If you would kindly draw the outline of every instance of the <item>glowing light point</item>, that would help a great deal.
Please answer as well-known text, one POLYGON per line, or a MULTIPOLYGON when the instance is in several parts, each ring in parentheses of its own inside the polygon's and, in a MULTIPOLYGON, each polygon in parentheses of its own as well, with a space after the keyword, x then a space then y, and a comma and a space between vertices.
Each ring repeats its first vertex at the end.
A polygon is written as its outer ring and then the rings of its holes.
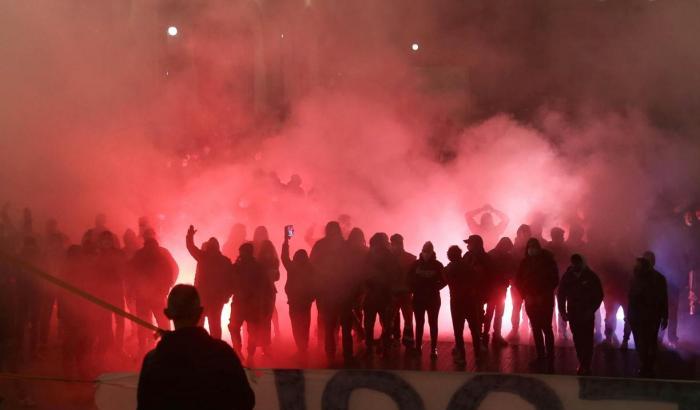
POLYGON ((413 43, 411 46, 411 50, 415 52, 419 50, 420 49, 420 45, 417 43, 413 43))
POLYGON ((167 30, 167 34, 174 37, 175 36, 178 34, 178 30, 177 27, 173 26, 169 26, 167 30))
POLYGON ((283 35, 282 33, 280 36, 281 39, 284 39, 285 37, 284 33, 283 35))

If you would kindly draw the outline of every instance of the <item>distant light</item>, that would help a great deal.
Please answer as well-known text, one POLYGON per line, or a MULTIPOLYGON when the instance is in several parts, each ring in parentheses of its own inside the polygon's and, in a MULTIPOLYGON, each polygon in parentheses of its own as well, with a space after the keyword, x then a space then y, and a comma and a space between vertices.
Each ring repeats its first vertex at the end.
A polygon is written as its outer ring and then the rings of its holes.
POLYGON ((282 33, 280 36, 281 39, 284 39, 285 37, 286 36, 282 33))
POLYGON ((414 52, 419 50, 420 46, 418 43, 413 43, 411 46, 412 51, 414 51, 414 52))
POLYGON ((177 27, 173 26, 169 26, 167 30, 167 34, 171 36, 175 36, 178 34, 178 30, 177 27))

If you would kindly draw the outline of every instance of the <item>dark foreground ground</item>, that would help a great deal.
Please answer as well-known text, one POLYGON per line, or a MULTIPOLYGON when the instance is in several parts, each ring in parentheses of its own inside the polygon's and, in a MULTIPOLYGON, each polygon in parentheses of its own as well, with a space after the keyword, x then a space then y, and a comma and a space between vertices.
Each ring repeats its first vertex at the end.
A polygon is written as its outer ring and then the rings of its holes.
MULTIPOLYGON (((395 350, 387 358, 379 356, 367 357, 362 348, 356 353, 357 358, 350 367, 355 368, 391 370, 452 371, 518 373, 549 373, 573 376, 576 372, 577 364, 574 348, 563 343, 557 347, 554 367, 550 369, 530 366, 534 356, 534 348, 525 341, 521 344, 498 349, 491 349, 480 361, 474 361, 470 345, 467 355, 467 366, 460 367, 453 364, 451 355, 452 343, 445 341, 438 344, 438 359, 432 360, 426 348, 420 357, 407 353, 403 349, 395 350)), ((64 381, 58 348, 51 348, 32 365, 21 370, 23 374, 43 377, 47 379, 14 380, 4 372, 0 378, 0 394, 4 399, 0 409, 13 409, 28 408, 19 405, 19 391, 26 391, 36 404, 36 409, 95 409, 92 398, 95 390, 89 379, 78 380, 74 377, 64 381)), ((660 351, 656 377, 660 379, 700 380, 700 364, 697 354, 681 343, 677 350, 664 349, 660 351)), ((593 371, 595 376, 616 377, 635 377, 638 364, 636 353, 632 348, 624 353, 618 348, 605 347, 601 345, 596 348, 593 371)), ((256 362, 256 367, 297 368, 329 368, 318 353, 303 361, 293 353, 280 353, 272 357, 261 357, 256 362)), ((126 371, 137 372, 140 365, 140 358, 124 356, 113 361, 103 371, 117 372, 126 371)), ((342 369, 346 365, 340 360, 330 367, 342 369)))

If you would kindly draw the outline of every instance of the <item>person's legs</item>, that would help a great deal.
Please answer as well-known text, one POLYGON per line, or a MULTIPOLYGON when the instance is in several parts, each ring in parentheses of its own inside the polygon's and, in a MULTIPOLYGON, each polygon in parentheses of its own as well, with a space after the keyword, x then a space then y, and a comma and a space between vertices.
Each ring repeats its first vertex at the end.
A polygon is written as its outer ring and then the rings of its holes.
POLYGON ((208 323, 210 334, 213 338, 220 340, 222 335, 221 322, 221 315, 223 308, 223 304, 209 304, 206 306, 204 306, 204 314, 206 317, 208 323))
MULTIPOLYGON (((590 371, 594 349, 594 318, 590 317, 579 321, 577 324, 579 332, 579 342, 577 348, 576 347, 578 353, 580 350, 580 364, 585 370, 590 371)), ((572 333, 573 331, 573 324, 572 326, 572 333)))
POLYGON ((48 342, 50 327, 50 322, 55 301, 55 294, 52 292, 44 291, 41 296, 42 300, 40 301, 39 322, 39 341, 42 346, 46 346, 48 342))
POLYGON ((304 308, 303 304, 299 303, 295 303, 289 302, 289 314, 292 331, 293 338, 295 342, 298 352, 302 352, 306 350, 303 340, 303 331, 304 333, 303 324, 304 308))
POLYGON ((493 321, 493 336, 495 340, 501 339, 502 321, 504 313, 505 307, 506 289, 504 288, 497 293, 493 302, 495 309, 493 321))
MULTIPOLYGON (((241 332, 244 321, 244 316, 242 311, 241 306, 237 305, 241 302, 232 302, 231 306, 229 322, 228 327, 231 337, 233 349, 240 354, 242 351, 242 336, 241 332)), ((250 333, 250 329, 248 329, 248 333, 250 333)))
POLYGON ((678 328, 678 316, 680 293, 679 288, 674 285, 669 281, 668 290, 668 328, 666 329, 668 342, 675 346, 678 342, 678 336, 677 332, 678 328))
POLYGON ((415 318, 415 345, 416 349, 420 352, 422 348, 424 329, 425 319, 426 307, 419 302, 414 300, 413 305, 413 310, 415 318))
POLYGON ((494 302, 495 298, 491 297, 487 303, 486 311, 485 312, 483 322, 482 337, 486 340, 488 340, 492 320, 495 314, 496 308, 494 302))
MULTIPOLYGON (((546 357, 544 334, 544 329, 545 325, 543 324, 547 319, 540 311, 539 306, 533 305, 526 302, 525 307, 530 323, 538 359, 542 359, 546 357)), ((551 322, 551 317, 549 319, 551 322)))
POLYGON ((376 320, 377 310, 374 306, 367 306, 367 304, 364 308, 364 317, 365 339, 365 343, 368 353, 373 353, 374 341, 374 328, 376 320))
POLYGON ((464 354, 465 349, 464 346, 464 336, 463 338, 465 316, 464 309, 461 305, 460 301, 456 300, 456 298, 450 298, 450 309, 452 321, 454 335, 455 341, 455 350, 464 354))
POLYGON ((405 293, 400 296, 400 306, 402 317, 403 317, 404 325, 402 336, 402 343, 406 346, 414 346, 413 312, 412 305, 412 295, 409 293, 405 293))
POLYGON ((347 360, 352 358, 354 353, 353 350, 353 343, 352 332, 356 318, 352 305, 348 305, 343 308, 340 314, 340 322, 342 341, 343 357, 347 360))
POLYGON ((390 301, 383 306, 379 312, 380 319, 380 323, 382 327, 381 336, 384 353, 386 354, 391 346, 391 337, 393 329, 394 309, 394 304, 390 301))
POLYGON ((483 310, 477 303, 471 302, 469 306, 466 309, 466 318, 471 335, 473 348, 475 357, 480 357, 481 353, 481 334, 483 315, 483 310))
POLYGON ((441 303, 440 298, 431 303, 427 310, 428 319, 430 331, 431 345, 431 349, 434 354, 437 348, 438 334, 438 320, 441 303))
POLYGON ((620 305, 615 296, 611 295, 604 300, 604 307, 606 312, 605 317, 605 336, 606 342, 611 343, 613 339, 616 328, 617 322, 616 314, 618 309, 620 305))
POLYGON ((554 299, 552 298, 551 302, 547 302, 546 306, 542 306, 542 319, 541 324, 545 342, 546 352, 547 357, 551 360, 554 356, 554 332, 552 327, 553 317, 554 303, 554 299))
POLYGON ((511 293, 512 305, 511 322, 512 328, 510 336, 515 339, 519 339, 519 329, 521 321, 520 317, 521 313, 521 309, 523 304, 523 299, 519 292, 515 286, 510 286, 511 293))

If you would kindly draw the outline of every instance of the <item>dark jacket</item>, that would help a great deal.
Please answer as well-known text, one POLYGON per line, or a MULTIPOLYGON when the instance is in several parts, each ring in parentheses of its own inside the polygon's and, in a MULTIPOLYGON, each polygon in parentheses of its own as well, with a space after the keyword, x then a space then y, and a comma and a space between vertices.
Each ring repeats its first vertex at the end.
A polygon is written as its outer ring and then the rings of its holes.
POLYGON ((366 257, 365 266, 365 293, 364 306, 379 307, 386 306, 392 303, 393 293, 393 287, 400 275, 400 267, 397 259, 393 253, 388 249, 371 249, 366 257))
POLYGON ((255 395, 250 386, 240 361, 233 349, 225 342, 213 339, 202 327, 190 327, 168 332, 163 337, 155 349, 148 353, 144 359, 139 380, 137 396, 137 410, 186 409, 209 409, 246 410, 253 409, 255 405, 255 395))
POLYGON ((561 315, 567 314, 570 321, 581 320, 593 320, 595 311, 598 309, 603 300, 603 290, 600 280, 596 274, 586 266, 578 277, 574 271, 573 267, 569 267, 562 277, 559 286, 557 294, 557 299, 559 311, 561 315))
POLYGON ((285 292, 287 296, 289 304, 311 304, 316 297, 316 274, 315 269, 311 263, 300 264, 292 260, 289 255, 289 243, 284 243, 282 247, 281 260, 287 272, 287 280, 285 286, 285 292))
POLYGON ((246 320, 253 321, 260 321, 271 317, 274 307, 272 300, 274 299, 275 289, 272 279, 267 273, 262 265, 253 258, 247 258, 239 257, 232 269, 233 270, 231 287, 236 311, 240 313, 246 320))
MULTIPOLYGON (((315 243, 310 254, 310 260, 317 272, 319 281, 318 296, 322 301, 333 301, 337 298, 339 293, 344 291, 339 281, 348 268, 346 263, 347 259, 347 247, 345 242, 342 237, 324 237, 315 243)), ((357 270, 361 272, 364 267, 361 263, 357 270)))
POLYGON ((156 298, 163 300, 171 287, 175 284, 178 274, 178 266, 174 259, 168 250, 159 246, 149 246, 147 245, 137 251, 130 262, 129 277, 127 281, 132 285, 130 286, 134 291, 134 296, 141 299, 156 298))
POLYGON ((467 274, 463 261, 450 261, 444 269, 444 276, 449 288, 451 302, 456 301, 464 301, 471 298, 471 288, 470 279, 467 274))
POLYGON ((409 273, 413 267, 417 259, 416 256, 404 250, 399 253, 395 253, 398 260, 399 265, 401 269, 400 276, 397 281, 394 287, 394 290, 396 294, 410 292, 409 273))
POLYGON ((408 274, 408 281, 411 292, 413 292, 413 298, 414 302, 422 303, 426 303, 440 298, 440 290, 446 286, 446 281, 443 274, 444 266, 440 262, 435 259, 435 254, 431 259, 426 261, 421 258, 415 261, 408 274))
POLYGON ((492 266, 490 279, 492 292, 500 290, 506 289, 517 271, 518 267, 518 263, 517 259, 512 252, 505 252, 495 249, 488 253, 491 260, 491 266, 492 266))
POLYGON ((200 295, 202 306, 222 304, 226 303, 231 295, 230 283, 231 279, 232 265, 231 260, 219 252, 211 251, 204 251, 195 246, 191 237, 188 237, 186 243, 188 251, 197 262, 194 284, 200 295))
POLYGON ((643 323, 659 323, 660 321, 668 319, 668 304, 667 283, 665 277, 660 273, 653 269, 635 269, 631 283, 629 293, 627 315, 626 319, 630 324, 643 323))
POLYGON ((468 296, 476 302, 483 304, 488 298, 493 288, 493 284, 492 280, 493 274, 493 266, 491 258, 487 252, 468 252, 464 254, 462 262, 468 278, 470 291, 468 296))
POLYGON ((541 302, 549 304, 552 300, 559 281, 558 268, 551 252, 541 249, 538 255, 532 256, 526 256, 520 264, 515 280, 515 285, 527 303, 537 303, 541 302))

